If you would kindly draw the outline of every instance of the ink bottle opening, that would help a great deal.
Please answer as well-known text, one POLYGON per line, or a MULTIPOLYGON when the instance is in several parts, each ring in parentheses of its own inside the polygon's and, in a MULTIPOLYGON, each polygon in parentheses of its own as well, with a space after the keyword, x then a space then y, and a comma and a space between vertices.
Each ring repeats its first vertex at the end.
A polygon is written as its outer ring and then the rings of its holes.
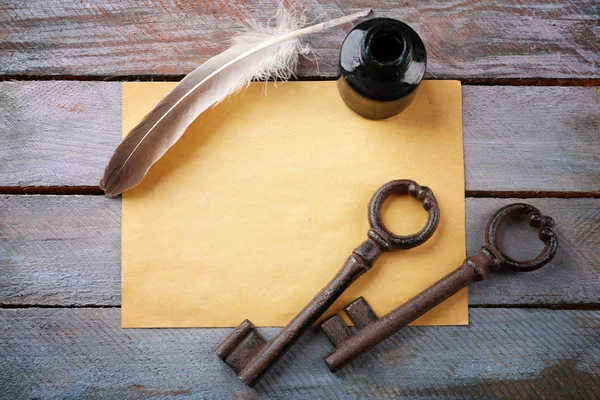
POLYGON ((416 32, 406 24, 390 18, 375 18, 360 23, 345 38, 340 53, 340 75, 337 84, 341 97, 350 108, 362 116, 372 119, 382 119, 392 117, 407 108, 414 98, 425 73, 427 60, 425 46, 416 32))

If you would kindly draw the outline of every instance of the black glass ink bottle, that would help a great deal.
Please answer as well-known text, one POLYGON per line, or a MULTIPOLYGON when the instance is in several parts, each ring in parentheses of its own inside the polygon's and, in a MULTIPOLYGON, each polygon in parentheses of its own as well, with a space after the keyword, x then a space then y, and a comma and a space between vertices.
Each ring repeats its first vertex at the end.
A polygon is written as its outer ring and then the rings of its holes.
POLYGON ((375 18, 360 23, 348 34, 343 43, 340 54, 340 67, 341 75, 337 82, 339 93, 347 105, 358 114, 371 119, 382 119, 391 117, 401 112, 413 101, 426 69, 426 52, 424 44, 416 32, 406 24, 390 18, 375 18))

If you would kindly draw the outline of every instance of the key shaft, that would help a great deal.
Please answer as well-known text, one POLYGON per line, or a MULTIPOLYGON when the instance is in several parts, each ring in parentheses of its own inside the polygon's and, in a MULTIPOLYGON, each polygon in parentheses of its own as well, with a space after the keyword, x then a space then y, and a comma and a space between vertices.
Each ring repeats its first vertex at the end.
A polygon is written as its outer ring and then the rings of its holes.
POLYGON ((272 340, 268 342, 256 358, 252 359, 239 373, 239 378, 249 386, 253 386, 273 363, 282 355, 300 338, 302 334, 314 324, 318 319, 353 282, 370 268, 382 252, 381 247, 370 239, 356 249, 346 261, 340 270, 336 275, 287 326, 280 331, 272 340), (360 256, 366 249, 371 258, 367 259, 360 256))
MULTIPOLYGON (((357 329, 357 333, 342 341, 333 352, 326 356, 324 360, 331 371, 335 372, 360 355, 371 349, 390 336, 447 299, 474 281, 483 279, 487 273, 489 262, 481 260, 475 267, 473 258, 486 258, 481 251, 475 257, 468 258, 462 265, 439 281, 404 304, 380 319, 357 329)), ((327 320, 323 324, 323 328, 327 330, 327 320)))

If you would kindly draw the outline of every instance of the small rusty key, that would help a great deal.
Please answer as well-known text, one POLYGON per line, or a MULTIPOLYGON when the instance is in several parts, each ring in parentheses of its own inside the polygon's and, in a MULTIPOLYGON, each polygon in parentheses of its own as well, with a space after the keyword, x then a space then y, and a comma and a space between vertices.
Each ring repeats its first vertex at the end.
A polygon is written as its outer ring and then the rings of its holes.
POLYGON ((320 325, 334 346, 334 350, 324 357, 324 361, 333 373, 360 355, 369 350, 474 281, 484 280, 489 270, 498 270, 504 266, 519 271, 530 271, 540 268, 552 259, 557 249, 557 240, 552 228, 554 224, 554 219, 542 215, 538 209, 528 204, 516 203, 501 208, 489 220, 486 229, 485 244, 476 255, 468 257, 460 267, 401 306, 380 319, 375 314, 362 296, 343 309, 358 330, 354 336, 339 315, 335 314, 320 325), (538 237, 546 244, 541 254, 529 261, 518 261, 509 257, 499 246, 497 238, 503 221, 510 215, 526 217, 529 225, 538 228, 538 237))
POLYGON ((396 180, 383 185, 373 196, 369 204, 368 215, 370 226, 367 240, 354 250, 337 274, 312 300, 299 314, 270 341, 265 340, 250 321, 244 320, 215 350, 216 354, 237 373, 240 379, 249 386, 253 386, 268 369, 306 330, 310 328, 344 291, 348 286, 369 269, 383 252, 413 248, 427 241, 433 234, 439 222, 439 207, 431 190, 410 180, 396 180), (385 200, 394 194, 407 194, 420 200, 424 208, 428 213, 428 221, 422 230, 411 236, 402 236, 391 233, 382 222, 381 211, 385 200))

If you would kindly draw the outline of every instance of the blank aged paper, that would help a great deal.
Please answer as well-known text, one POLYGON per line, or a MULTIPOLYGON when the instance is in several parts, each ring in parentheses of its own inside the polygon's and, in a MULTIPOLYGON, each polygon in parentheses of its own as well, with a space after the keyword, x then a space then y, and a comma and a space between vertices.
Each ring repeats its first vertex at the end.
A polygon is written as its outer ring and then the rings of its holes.
MULTIPOLYGON (((354 248, 368 237, 367 205, 372 195, 382 184, 395 179, 411 179, 432 188, 441 206, 441 220, 436 233, 426 244, 411 250, 384 254, 370 271, 357 280, 325 315, 340 309, 362 294, 381 317, 456 268, 465 259, 465 218, 461 91, 460 81, 424 81, 412 105, 397 117, 379 121, 366 120, 353 112, 342 102, 334 82, 254 83, 247 90, 201 115, 172 149, 150 171, 140 185, 124 193, 122 207, 122 327, 234 327, 247 317, 258 326, 284 326, 335 274, 354 248)), ((123 132, 129 132, 175 83, 134 83, 123 83, 123 132)), ((416 199, 400 196, 385 203, 384 221, 393 232, 406 235, 420 229, 428 216, 416 199)), ((420 325, 468 323, 467 293, 465 289, 415 322, 420 325)))

